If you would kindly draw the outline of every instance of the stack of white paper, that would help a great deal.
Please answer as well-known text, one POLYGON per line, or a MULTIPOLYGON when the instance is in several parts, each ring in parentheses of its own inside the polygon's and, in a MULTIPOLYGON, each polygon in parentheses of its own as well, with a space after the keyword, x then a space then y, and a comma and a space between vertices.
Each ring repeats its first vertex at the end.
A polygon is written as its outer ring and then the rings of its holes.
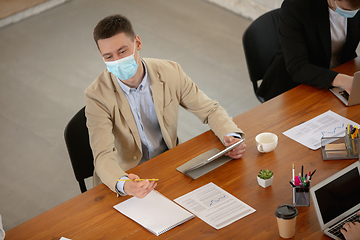
POLYGON ((114 206, 114 208, 120 212, 138 223, 151 232, 158 236, 163 233, 195 217, 194 215, 179 206, 175 203, 158 192, 154 190, 145 197, 141 199, 139 198, 133 197, 125 201, 114 206))

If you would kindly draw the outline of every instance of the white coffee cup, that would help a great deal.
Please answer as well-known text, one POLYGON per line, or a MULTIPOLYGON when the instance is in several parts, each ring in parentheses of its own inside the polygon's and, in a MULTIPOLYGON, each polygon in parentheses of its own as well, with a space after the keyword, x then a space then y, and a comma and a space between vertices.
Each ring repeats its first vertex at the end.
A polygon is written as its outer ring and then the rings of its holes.
POLYGON ((277 135, 269 132, 265 132, 257 135, 255 138, 257 145, 257 150, 262 153, 267 153, 273 151, 276 147, 278 142, 278 138, 277 135))

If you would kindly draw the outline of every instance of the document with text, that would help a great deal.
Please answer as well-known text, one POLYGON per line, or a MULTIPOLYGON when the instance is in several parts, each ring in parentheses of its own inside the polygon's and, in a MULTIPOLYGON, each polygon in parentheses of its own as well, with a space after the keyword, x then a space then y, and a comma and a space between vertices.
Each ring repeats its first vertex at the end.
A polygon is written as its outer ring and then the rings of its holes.
POLYGON ((321 146, 321 137, 342 137, 345 135, 345 131, 347 124, 358 125, 358 124, 329 110, 326 112, 310 120, 283 132, 284 135, 296 141, 313 150, 318 150, 321 146))
POLYGON ((174 201, 201 219, 208 224, 217 229, 220 229, 252 213, 257 211, 251 207, 230 194, 213 183, 210 183, 176 199, 174 201))

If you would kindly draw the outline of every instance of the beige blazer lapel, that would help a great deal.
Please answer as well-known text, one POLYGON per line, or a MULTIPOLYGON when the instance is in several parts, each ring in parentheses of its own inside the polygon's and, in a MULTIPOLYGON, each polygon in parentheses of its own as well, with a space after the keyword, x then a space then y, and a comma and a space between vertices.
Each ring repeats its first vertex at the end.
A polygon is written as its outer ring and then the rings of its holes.
POLYGON ((116 95, 117 104, 119 109, 119 113, 122 115, 130 129, 134 137, 136 143, 141 152, 142 152, 142 148, 140 136, 137 127, 134 117, 127 99, 125 94, 121 88, 118 82, 116 77, 112 74, 111 73, 111 78, 116 90, 118 94, 114 94, 116 95))

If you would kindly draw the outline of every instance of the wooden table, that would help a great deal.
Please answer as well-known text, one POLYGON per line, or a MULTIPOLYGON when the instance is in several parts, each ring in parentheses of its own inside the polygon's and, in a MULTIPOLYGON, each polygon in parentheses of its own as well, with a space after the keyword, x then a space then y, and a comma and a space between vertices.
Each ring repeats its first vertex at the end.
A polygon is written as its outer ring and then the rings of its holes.
MULTIPOLYGON (((295 172, 299 172, 302 164, 306 171, 317 169, 312 181, 314 185, 356 161, 354 160, 344 160, 322 161, 321 150, 313 151, 281 134, 291 128, 330 110, 356 122, 360 123, 360 106, 346 107, 327 90, 317 88, 306 85, 302 85, 234 118, 237 125, 245 131, 247 149, 243 159, 233 160, 197 179, 193 180, 177 171, 176 168, 196 156, 215 147, 222 149, 222 144, 210 130, 129 171, 145 178, 160 178, 157 190, 172 200, 206 184, 212 182, 254 208, 256 212, 239 220, 224 228, 216 230, 198 218, 193 219, 157 237, 139 225, 113 209, 114 205, 129 198, 125 197, 117 198, 115 194, 102 184, 38 216, 6 232, 6 240, 15 239, 59 239, 63 236, 74 240, 81 239, 213 239, 280 239, 278 232, 276 219, 274 212, 278 205, 285 204, 292 204, 292 189, 288 181, 292 178, 291 167, 294 162, 297 168, 295 172), (255 137, 259 132, 269 131, 278 135, 279 141, 277 148, 272 152, 261 155, 256 149, 255 137), (258 185, 256 177, 260 169, 271 169, 274 173, 273 185, 265 189, 258 185)), ((308 207, 297 207, 299 213, 297 219, 295 239, 330 239, 322 233, 312 204, 308 207)), ((352 75, 360 66, 360 57, 343 65, 335 70, 352 75)))

